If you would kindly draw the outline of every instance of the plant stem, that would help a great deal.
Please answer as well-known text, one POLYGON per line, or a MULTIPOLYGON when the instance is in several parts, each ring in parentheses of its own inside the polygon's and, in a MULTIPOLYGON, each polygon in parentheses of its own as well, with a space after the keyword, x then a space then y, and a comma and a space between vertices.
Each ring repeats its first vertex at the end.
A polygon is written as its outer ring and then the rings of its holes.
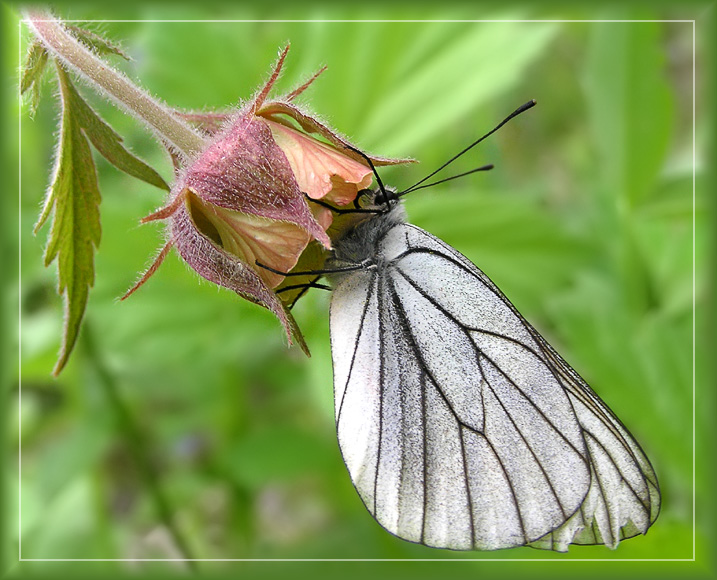
POLYGON ((26 21, 47 50, 65 65, 86 79, 95 87, 110 97, 133 116, 141 120, 154 131, 159 138, 174 148, 188 160, 193 158, 205 148, 206 139, 164 105, 134 84, 123 74, 110 66, 71 35, 60 21, 46 13, 31 10, 26 13, 26 21))
POLYGON ((160 484, 156 470, 146 450, 146 443, 141 430, 134 418, 131 411, 120 394, 116 380, 105 365, 96 347, 94 336, 89 321, 86 321, 83 329, 82 340, 88 364, 95 372, 119 423, 119 427, 125 439, 131 453, 145 482, 159 518, 170 534, 177 548, 192 571, 196 571, 196 563, 193 558, 187 542, 174 520, 171 505, 160 484))

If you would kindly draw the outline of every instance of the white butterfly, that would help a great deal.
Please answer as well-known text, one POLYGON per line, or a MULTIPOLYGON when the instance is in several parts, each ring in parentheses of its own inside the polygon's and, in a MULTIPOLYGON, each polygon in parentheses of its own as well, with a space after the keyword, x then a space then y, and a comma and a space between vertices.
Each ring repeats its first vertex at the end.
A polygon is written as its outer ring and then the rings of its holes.
POLYGON ((647 458, 630 433, 582 379, 528 323, 488 277, 461 254, 422 229, 406 223, 398 201, 390 201, 391 210, 362 221, 337 242, 327 269, 361 268, 328 275, 334 286, 330 310, 336 421, 339 444, 354 485, 368 510, 386 530, 404 539, 438 548, 490 550, 524 545, 564 551, 570 543, 617 545, 619 541, 647 531, 659 512, 660 496, 657 479, 647 458))
MULTIPOLYGON (((292 274, 327 274, 333 286, 330 311, 336 425, 340 448, 353 483, 368 510, 386 530, 407 541, 456 550, 490 550, 527 545, 565 552, 569 544, 604 544, 613 548, 622 540, 647 531, 659 513, 661 491, 651 464, 628 430, 587 384, 533 328, 487 276, 459 252, 418 227, 407 224, 398 196, 425 187, 422 183, 533 104, 533 100, 424 179, 399 194, 384 187, 377 173, 378 190, 364 192, 364 207, 357 223, 336 240, 325 270, 292 274)), ((325 287, 314 282, 285 288, 325 287)))

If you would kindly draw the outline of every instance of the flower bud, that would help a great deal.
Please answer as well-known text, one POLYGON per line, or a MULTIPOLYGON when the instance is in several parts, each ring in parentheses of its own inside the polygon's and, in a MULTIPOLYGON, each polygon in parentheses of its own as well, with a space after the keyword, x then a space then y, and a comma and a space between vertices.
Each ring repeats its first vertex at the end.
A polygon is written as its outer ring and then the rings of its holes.
MULTIPOLYGON (((372 180, 372 172, 363 158, 349 149, 347 141, 313 116, 292 103, 293 99, 307 88, 324 69, 282 99, 265 102, 269 92, 278 77, 289 46, 281 54, 267 83, 250 102, 234 114, 207 113, 184 116, 200 126, 209 136, 208 145, 187 167, 179 170, 167 205, 142 221, 168 219, 168 241, 155 262, 125 297, 129 296, 153 274, 172 246, 199 275, 271 310, 281 321, 291 342, 293 337, 306 349, 300 334, 288 310, 272 289, 282 283, 284 277, 256 264, 262 264, 280 272, 290 272, 307 246, 314 239, 330 250, 331 242, 326 232, 332 222, 331 210, 317 204, 307 203, 307 199, 321 200, 340 206, 353 202, 359 191, 368 187, 372 180)), ((408 161, 370 157, 376 166, 408 161)))

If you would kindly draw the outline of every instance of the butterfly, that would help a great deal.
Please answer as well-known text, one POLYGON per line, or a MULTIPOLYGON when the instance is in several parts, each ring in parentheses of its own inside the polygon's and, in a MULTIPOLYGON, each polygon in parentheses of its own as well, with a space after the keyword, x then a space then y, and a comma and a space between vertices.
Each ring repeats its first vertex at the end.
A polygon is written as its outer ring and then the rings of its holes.
MULTIPOLYGON (((569 544, 602 544, 614 548, 623 539, 646 533, 660 511, 660 491, 655 472, 641 447, 618 418, 568 363, 559 355, 481 270, 455 249, 407 221, 400 197, 423 186, 424 180, 402 192, 384 186, 376 172, 378 189, 362 191, 361 218, 337 239, 323 271, 331 283, 330 328, 334 378, 335 419, 340 450, 353 483, 367 509, 384 529, 407 541, 454 550, 492 550, 526 545, 565 552, 569 544)), ((534 101, 521 107, 493 130, 533 105, 534 101)))

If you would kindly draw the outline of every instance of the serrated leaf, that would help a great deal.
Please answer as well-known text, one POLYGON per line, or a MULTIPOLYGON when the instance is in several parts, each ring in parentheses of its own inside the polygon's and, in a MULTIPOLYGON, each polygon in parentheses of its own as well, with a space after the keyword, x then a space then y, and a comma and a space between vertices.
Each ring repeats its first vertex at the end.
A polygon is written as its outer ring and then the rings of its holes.
POLYGON ((107 39, 97 34, 82 28, 75 26, 67 26, 68 30, 84 44, 95 50, 99 55, 109 55, 113 54, 121 57, 128 61, 132 59, 117 45, 107 39))
POLYGON ((34 115, 39 103, 40 95, 40 80, 47 64, 48 55, 45 49, 39 41, 35 41, 29 48, 25 65, 23 66, 20 87, 21 95, 26 93, 31 88, 32 94, 30 101, 30 116, 34 115))
POLYGON ((89 106, 78 93, 64 69, 57 65, 62 105, 62 116, 59 146, 54 176, 43 210, 35 228, 36 233, 54 209, 54 217, 45 253, 46 267, 58 258, 59 293, 65 295, 65 322, 61 348, 54 374, 58 374, 66 363, 76 341, 86 306, 90 287, 94 281, 94 252, 99 243, 101 234, 99 210, 100 197, 95 166, 89 142, 113 165, 126 173, 165 190, 170 188, 157 172, 127 151, 122 145, 122 140, 89 106))
POLYGON ((77 110, 75 92, 65 71, 57 66, 62 104, 62 113, 60 139, 54 175, 37 229, 44 223, 50 213, 54 208, 54 217, 45 254, 45 265, 58 259, 58 292, 65 297, 65 317, 61 349, 53 372, 56 376, 65 365, 75 344, 88 299, 89 289, 94 284, 94 252, 100 241, 101 231, 99 211, 100 195, 95 167, 89 142, 83 130, 77 110))

